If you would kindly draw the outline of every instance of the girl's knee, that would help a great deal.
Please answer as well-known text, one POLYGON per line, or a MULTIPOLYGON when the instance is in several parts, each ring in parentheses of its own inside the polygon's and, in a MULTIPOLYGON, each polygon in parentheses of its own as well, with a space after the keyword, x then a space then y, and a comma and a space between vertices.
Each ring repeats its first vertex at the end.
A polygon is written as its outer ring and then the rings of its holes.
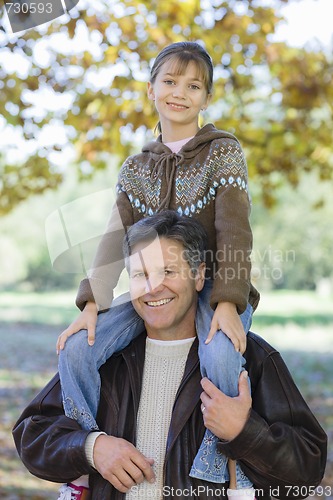
POLYGON ((214 360, 215 358, 218 360, 226 357, 230 355, 233 356, 233 351, 236 352, 234 347, 230 339, 219 329, 215 334, 212 340, 207 344, 200 342, 200 346, 205 355, 209 356, 210 359, 214 360))
POLYGON ((78 359, 85 355, 85 351, 90 347, 87 341, 87 330, 81 330, 75 334, 71 335, 67 340, 65 344, 64 349, 60 351, 59 357, 73 360, 78 359))
POLYGON ((199 349, 200 363, 208 377, 212 379, 227 380, 233 380, 237 379, 243 367, 244 359, 240 353, 235 350, 234 346, 228 337, 219 330, 209 344, 202 344, 199 349))

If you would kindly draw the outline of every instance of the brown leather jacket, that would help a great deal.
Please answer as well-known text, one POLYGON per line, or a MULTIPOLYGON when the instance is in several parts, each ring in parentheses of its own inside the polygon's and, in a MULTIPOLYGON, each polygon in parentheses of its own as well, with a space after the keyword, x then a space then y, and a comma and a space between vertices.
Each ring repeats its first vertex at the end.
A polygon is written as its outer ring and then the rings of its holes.
MULTIPOLYGON (((243 431, 232 442, 220 442, 221 451, 229 457, 240 462, 245 473, 255 485, 258 500, 274 496, 281 498, 305 498, 320 482, 324 473, 327 449, 327 437, 297 389, 279 353, 262 339, 249 332, 245 356, 252 386, 252 410, 243 431)), ((88 432, 81 429, 75 421, 63 416, 59 378, 55 376, 25 410, 12 431, 17 449, 24 464, 32 474, 49 481, 62 482, 70 481, 84 474, 90 474, 90 484, 93 500, 123 499, 124 495, 116 490, 89 465, 85 456, 84 446, 88 432)), ((201 379, 197 351, 197 340, 190 350, 184 375, 175 400, 166 449, 164 476, 164 498, 197 498, 210 500, 226 498, 225 485, 204 482, 190 478, 188 473, 205 431, 200 407, 201 379)), ((136 439, 136 419, 140 396, 145 350, 145 335, 141 335, 119 354, 113 355, 101 369, 102 386, 98 418, 99 427, 108 434, 124 438, 135 444, 136 439)))

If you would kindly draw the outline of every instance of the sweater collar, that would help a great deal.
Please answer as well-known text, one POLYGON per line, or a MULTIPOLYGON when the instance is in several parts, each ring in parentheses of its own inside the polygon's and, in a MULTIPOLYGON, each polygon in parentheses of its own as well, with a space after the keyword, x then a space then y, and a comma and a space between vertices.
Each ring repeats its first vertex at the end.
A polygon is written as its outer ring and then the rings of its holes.
POLYGON ((238 141, 233 135, 225 131, 218 130, 213 124, 207 124, 198 131, 196 135, 185 144, 178 153, 174 153, 163 143, 161 134, 156 141, 151 141, 143 147, 142 152, 149 154, 153 162, 153 166, 150 173, 150 181, 153 185, 159 179, 164 177, 166 181, 166 193, 164 197, 157 208, 158 212, 169 208, 176 174, 177 168, 185 159, 190 159, 196 157, 206 145, 216 139, 223 138, 229 138, 238 141))
POLYGON ((179 157, 186 159, 195 157, 206 145, 214 140, 222 138, 229 138, 237 141, 236 137, 228 132, 216 129, 214 125, 210 123, 201 128, 194 137, 185 144, 177 154, 172 152, 162 141, 162 137, 160 134, 157 139, 146 144, 142 149, 142 153, 149 153, 155 161, 158 161, 158 157, 162 156, 179 157))

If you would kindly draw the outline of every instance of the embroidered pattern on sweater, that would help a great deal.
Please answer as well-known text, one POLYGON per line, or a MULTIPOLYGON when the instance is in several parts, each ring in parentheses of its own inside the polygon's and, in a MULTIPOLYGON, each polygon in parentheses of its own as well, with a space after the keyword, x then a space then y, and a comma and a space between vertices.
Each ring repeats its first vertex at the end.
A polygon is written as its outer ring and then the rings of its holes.
MULTIPOLYGON (((209 153, 204 164, 200 164, 194 157, 191 164, 188 159, 179 164, 176 170, 174 184, 174 197, 176 208, 179 214, 189 216, 200 212, 215 199, 219 190, 231 187, 247 192, 247 169, 245 160, 241 147, 233 141, 226 140, 212 141, 209 153)), ((144 215, 152 215, 157 212, 161 199, 162 180, 161 176, 156 179, 151 180, 151 169, 142 160, 132 157, 123 167, 117 187, 118 192, 122 191, 126 193, 132 206, 144 215)))
POLYGON ((121 183, 116 185, 117 192, 124 191, 127 195, 132 206, 136 208, 140 213, 144 214, 153 215, 157 210, 160 198, 162 179, 158 178, 152 182, 150 174, 152 173, 147 168, 147 164, 133 161, 133 156, 124 166, 121 178, 121 183))

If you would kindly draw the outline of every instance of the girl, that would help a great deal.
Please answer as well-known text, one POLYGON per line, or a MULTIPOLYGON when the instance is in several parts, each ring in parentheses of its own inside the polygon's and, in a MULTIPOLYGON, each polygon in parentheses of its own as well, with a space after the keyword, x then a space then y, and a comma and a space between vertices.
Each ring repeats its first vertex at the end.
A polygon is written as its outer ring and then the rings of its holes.
MULTIPOLYGON (((142 321, 136 314, 130 303, 119 298, 113 301, 113 291, 123 267, 122 250, 123 229, 142 218, 165 209, 172 209, 183 215, 197 218, 207 230, 207 283, 200 295, 196 322, 199 341, 199 353, 202 375, 207 377, 229 396, 238 395, 238 379, 244 361, 240 353, 245 350, 247 332, 251 323, 252 314, 259 301, 259 295, 250 282, 250 254, 252 246, 252 235, 249 223, 250 202, 247 187, 247 169, 243 153, 238 141, 234 136, 209 124, 200 129, 198 124, 200 111, 207 109, 212 93, 213 67, 211 58, 200 44, 192 42, 180 42, 169 45, 161 51, 154 62, 148 87, 148 98, 154 102, 159 118, 159 138, 144 146, 141 153, 128 158, 121 168, 117 186, 117 198, 108 228, 100 243, 90 275, 81 282, 76 302, 82 313, 59 337, 56 350, 60 353, 59 366, 66 415, 77 420, 84 429, 99 430, 95 420, 97 411, 100 383, 98 369, 114 352, 122 349, 137 335, 143 331, 142 321), (233 358, 224 359, 225 343, 231 340, 235 346, 233 358), (97 316, 97 311, 109 310, 97 316), (65 342, 70 337, 65 349, 65 342)), ((228 496, 254 495, 252 484, 235 462, 230 461, 217 450, 217 438, 207 429, 204 439, 190 471, 192 477, 219 483, 229 481, 228 496)))

